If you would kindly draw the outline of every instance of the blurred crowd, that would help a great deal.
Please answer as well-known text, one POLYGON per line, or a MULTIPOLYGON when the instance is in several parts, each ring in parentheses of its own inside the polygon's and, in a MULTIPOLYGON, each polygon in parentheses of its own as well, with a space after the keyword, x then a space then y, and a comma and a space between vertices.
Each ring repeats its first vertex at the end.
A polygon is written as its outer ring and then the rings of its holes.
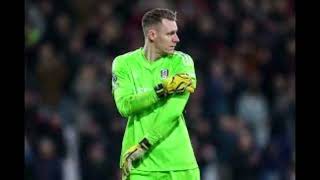
POLYGON ((185 111, 189 132, 200 169, 202 180, 295 180, 295 18, 295 5, 293 0, 108 0, 92 0, 88 1, 76 0, 63 1, 43 0, 25 0, 25 139, 25 180, 119 180, 119 160, 122 138, 126 122, 116 110, 111 91, 111 65, 114 57, 143 46, 144 41, 140 22, 143 14, 148 10, 155 7, 164 7, 177 11, 180 42, 177 49, 191 55, 194 60, 198 82, 196 91, 190 98, 185 111))

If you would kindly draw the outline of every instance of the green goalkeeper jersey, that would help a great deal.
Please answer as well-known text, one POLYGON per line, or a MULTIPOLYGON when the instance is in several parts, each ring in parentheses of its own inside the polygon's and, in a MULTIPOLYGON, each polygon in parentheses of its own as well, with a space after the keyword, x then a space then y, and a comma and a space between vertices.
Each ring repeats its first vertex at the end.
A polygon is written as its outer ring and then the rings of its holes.
POLYGON ((133 170, 150 171, 164 171, 194 169, 198 167, 189 136, 183 114, 183 112, 189 97, 189 91, 182 94, 175 94, 160 100, 154 91, 154 87, 168 77, 173 76, 178 73, 187 73, 194 79, 194 85, 196 85, 196 77, 192 58, 187 54, 177 51, 173 54, 164 56, 152 62, 148 61, 144 55, 143 47, 136 50, 116 57, 113 62, 112 67, 112 90, 117 108, 120 114, 127 119, 127 124, 123 139, 120 162, 121 164, 124 153, 132 146, 140 142, 143 138, 147 138, 152 146, 142 159, 136 161, 133 165, 133 170))

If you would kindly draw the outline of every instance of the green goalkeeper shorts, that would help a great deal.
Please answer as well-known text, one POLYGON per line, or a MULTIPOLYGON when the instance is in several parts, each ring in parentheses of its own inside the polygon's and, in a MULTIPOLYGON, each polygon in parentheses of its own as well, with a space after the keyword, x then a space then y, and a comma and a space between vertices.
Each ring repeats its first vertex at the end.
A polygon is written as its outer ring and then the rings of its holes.
POLYGON ((199 168, 195 168, 197 169, 184 170, 174 171, 137 171, 131 172, 129 177, 128 180, 200 180, 200 173, 199 168))

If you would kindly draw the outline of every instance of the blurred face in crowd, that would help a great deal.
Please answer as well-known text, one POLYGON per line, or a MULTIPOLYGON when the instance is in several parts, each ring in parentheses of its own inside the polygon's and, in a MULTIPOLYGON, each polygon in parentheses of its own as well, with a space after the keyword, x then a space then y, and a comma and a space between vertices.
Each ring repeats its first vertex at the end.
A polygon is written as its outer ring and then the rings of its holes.
POLYGON ((47 43, 43 45, 40 48, 39 53, 38 51, 39 55, 38 53, 40 59, 45 59, 43 60, 52 59, 54 56, 53 48, 51 43, 47 43))
POLYGON ((97 163, 102 162, 105 158, 105 154, 104 149, 102 144, 98 143, 90 147, 89 152, 89 158, 92 162, 96 162, 97 163))
POLYGON ((43 139, 41 139, 39 146, 40 153, 43 158, 48 159, 49 159, 55 155, 55 147, 52 141, 52 140, 45 138, 43 139))
POLYGON ((153 42, 156 48, 159 52, 161 54, 170 54, 174 53, 175 48, 177 44, 180 40, 177 34, 178 28, 176 22, 171 20, 166 19, 162 19, 162 22, 158 24, 153 26, 153 28, 150 28, 147 35, 150 41, 153 42))
POLYGON ((248 151, 252 146, 252 138, 250 134, 250 133, 245 130, 243 130, 240 134, 239 141, 239 145, 241 150, 246 151, 248 151))

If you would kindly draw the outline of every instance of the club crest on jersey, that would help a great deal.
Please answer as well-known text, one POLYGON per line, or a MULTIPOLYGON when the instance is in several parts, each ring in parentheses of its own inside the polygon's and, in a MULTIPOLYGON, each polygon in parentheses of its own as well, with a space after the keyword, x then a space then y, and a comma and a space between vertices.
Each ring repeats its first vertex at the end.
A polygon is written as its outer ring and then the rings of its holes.
POLYGON ((164 69, 162 70, 161 71, 161 77, 162 79, 166 79, 168 76, 168 72, 169 74, 168 69, 164 69))

